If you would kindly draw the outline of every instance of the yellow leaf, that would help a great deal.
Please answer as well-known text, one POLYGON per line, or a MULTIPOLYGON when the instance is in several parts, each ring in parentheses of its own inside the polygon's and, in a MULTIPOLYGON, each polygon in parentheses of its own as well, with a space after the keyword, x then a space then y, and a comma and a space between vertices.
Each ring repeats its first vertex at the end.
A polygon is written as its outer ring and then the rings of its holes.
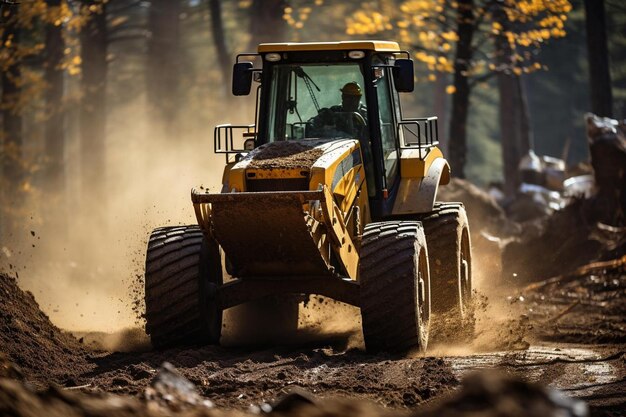
POLYGON ((446 87, 446 93, 449 94, 453 94, 457 91, 456 90, 455 86, 451 85, 450 85, 446 87))

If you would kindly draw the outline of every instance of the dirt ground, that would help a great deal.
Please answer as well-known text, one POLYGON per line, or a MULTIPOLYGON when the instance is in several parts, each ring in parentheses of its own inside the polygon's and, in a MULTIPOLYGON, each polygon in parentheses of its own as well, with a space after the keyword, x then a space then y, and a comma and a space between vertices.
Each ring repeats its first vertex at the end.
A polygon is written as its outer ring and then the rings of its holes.
MULTIPOLYGON (((0 327, 1 375, 13 379, 0 381, 0 414, 20 415, 19 406, 35 407, 38 401, 50 405, 52 400, 81 407, 85 402, 106 409, 112 401, 137 415, 155 410, 168 413, 183 410, 236 410, 247 412, 262 410, 265 404, 271 404, 295 387, 305 390, 316 399, 340 398, 340 415, 346 415, 341 401, 366 400, 385 408, 350 409, 356 416, 406 410, 421 411, 438 404, 453 393, 463 395, 462 381, 477 371, 495 368, 508 378, 517 378, 559 389, 567 396, 583 400, 590 406, 591 415, 622 416, 626 407, 626 322, 624 312, 626 296, 626 258, 612 263, 597 264, 560 278, 502 292, 491 299, 478 297, 476 336, 473 342, 451 345, 444 341, 435 341, 427 355, 369 355, 361 349, 358 318, 353 311, 339 311, 334 318, 343 322, 343 328, 327 327, 328 332, 303 329, 299 340, 283 346, 193 347, 159 351, 111 352, 95 349, 92 341, 103 342, 95 335, 83 335, 79 340, 55 328, 40 310, 31 295, 20 290, 13 279, 3 275, 0 279, 0 327), (200 400, 182 406, 165 394, 165 405, 154 405, 156 375, 164 362, 168 362, 191 383, 200 400), (36 390, 22 392, 23 386, 10 380, 25 381, 36 390), (62 388, 39 392, 51 383, 62 388)), ((133 344, 134 332, 125 334, 132 348, 141 350, 142 344, 133 344)), ((332 320, 332 315, 321 320, 332 320)))

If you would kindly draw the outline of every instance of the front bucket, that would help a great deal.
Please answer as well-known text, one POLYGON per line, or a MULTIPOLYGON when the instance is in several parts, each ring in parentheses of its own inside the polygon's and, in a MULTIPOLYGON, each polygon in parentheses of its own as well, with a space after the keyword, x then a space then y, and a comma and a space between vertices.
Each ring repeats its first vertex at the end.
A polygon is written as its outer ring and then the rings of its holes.
POLYGON ((196 204, 211 203, 211 224, 214 236, 225 252, 237 277, 259 277, 312 276, 331 275, 329 268, 320 251, 324 250, 325 244, 320 250, 311 230, 303 205, 310 202, 324 200, 324 194, 320 191, 296 191, 292 192, 251 192, 216 194, 192 193, 192 201, 196 204))

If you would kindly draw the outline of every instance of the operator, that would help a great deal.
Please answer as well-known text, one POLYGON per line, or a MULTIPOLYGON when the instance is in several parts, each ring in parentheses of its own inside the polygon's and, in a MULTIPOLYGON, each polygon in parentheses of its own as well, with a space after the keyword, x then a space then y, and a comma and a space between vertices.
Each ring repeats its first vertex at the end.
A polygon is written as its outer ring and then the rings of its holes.
POLYGON ((345 84, 340 90, 342 94, 342 102, 341 106, 334 106, 330 109, 335 112, 358 112, 367 121, 367 108, 360 101, 362 96, 362 92, 361 88, 357 82, 353 81, 345 84))
POLYGON ((322 132, 330 127, 334 128, 339 131, 359 136, 366 133, 367 115, 367 108, 360 102, 362 97, 362 90, 359 84, 355 81, 346 83, 340 90, 342 102, 341 105, 336 105, 329 108, 320 109, 319 114, 310 120, 311 128, 313 132, 317 132, 321 137, 325 136, 322 132))

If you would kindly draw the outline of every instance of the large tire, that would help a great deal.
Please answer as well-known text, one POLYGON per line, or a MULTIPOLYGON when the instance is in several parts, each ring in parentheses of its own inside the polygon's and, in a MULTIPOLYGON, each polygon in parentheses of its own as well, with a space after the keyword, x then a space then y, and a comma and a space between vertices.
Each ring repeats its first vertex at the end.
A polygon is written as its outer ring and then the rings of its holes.
POLYGON ((165 227, 154 230, 149 241, 146 259, 145 286, 146 318, 146 332, 150 334, 152 343, 155 348, 163 348, 181 345, 204 344, 218 344, 220 339, 222 323, 222 312, 218 307, 215 299, 218 287, 223 283, 220 255, 217 243, 212 239, 207 239, 197 225, 185 226, 165 227))
POLYGON ((466 212, 462 203, 436 203, 432 212, 420 216, 419 219, 422 223, 428 245, 429 261, 431 277, 432 301, 433 311, 437 313, 449 313, 456 314, 456 318, 460 321, 466 320, 471 309, 472 291, 472 265, 470 235, 466 212))
POLYGON ((368 224, 365 228, 361 245, 359 276, 361 296, 361 308, 363 332, 366 348, 369 352, 388 351, 406 351, 412 349, 423 351, 427 348, 430 322, 430 284, 427 246, 421 223, 414 221, 390 221, 368 224))

